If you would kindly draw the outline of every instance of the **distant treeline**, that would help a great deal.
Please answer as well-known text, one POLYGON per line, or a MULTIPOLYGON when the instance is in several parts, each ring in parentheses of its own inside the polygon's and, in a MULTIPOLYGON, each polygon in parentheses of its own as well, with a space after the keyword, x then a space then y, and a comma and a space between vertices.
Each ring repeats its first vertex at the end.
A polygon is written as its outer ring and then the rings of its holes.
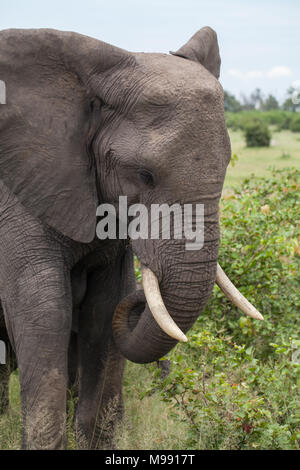
MULTIPOLYGON (((226 116, 227 127, 236 130, 240 129, 244 131, 250 126, 257 125, 258 121, 262 128, 270 125, 275 126, 277 131, 287 129, 293 132, 300 132, 300 104, 295 103, 293 97, 295 89, 291 87, 287 91, 287 99, 280 105, 276 98, 272 95, 264 96, 260 89, 256 89, 249 97, 242 95, 241 101, 227 91, 224 91, 224 105, 226 116)), ((264 129, 264 132, 269 132, 264 129)))
POLYGON ((262 111, 270 111, 279 110, 293 112, 300 112, 300 104, 294 103, 292 98, 295 91, 294 87, 290 87, 286 93, 287 96, 284 102, 280 105, 277 99, 271 94, 265 96, 259 88, 255 89, 250 95, 251 96, 242 95, 240 101, 232 94, 227 91, 224 91, 224 103, 225 111, 234 113, 244 111, 249 111, 253 110, 262 111))
POLYGON ((267 126, 276 126, 275 129, 277 131, 287 129, 293 132, 300 132, 300 113, 288 111, 284 111, 280 110, 264 111, 255 110, 236 112, 226 112, 226 119, 227 127, 233 130, 239 130, 237 129, 245 130, 254 122, 258 122, 262 123, 267 126))

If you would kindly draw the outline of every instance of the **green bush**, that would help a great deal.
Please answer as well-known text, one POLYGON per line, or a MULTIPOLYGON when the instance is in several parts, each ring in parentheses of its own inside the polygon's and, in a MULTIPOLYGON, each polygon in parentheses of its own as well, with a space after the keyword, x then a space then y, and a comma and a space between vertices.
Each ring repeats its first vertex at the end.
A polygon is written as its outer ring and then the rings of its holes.
POLYGON ((244 130, 246 125, 251 121, 255 119, 259 118, 262 113, 258 112, 260 111, 245 111, 236 113, 230 112, 225 112, 226 118, 227 127, 232 129, 233 130, 240 130, 238 129, 244 130))
POLYGON ((278 111, 270 111, 261 113, 261 119, 268 125, 274 125, 276 126, 276 130, 279 131, 285 129, 289 129, 291 120, 292 120, 293 116, 294 113, 285 111, 281 111, 277 110, 278 111))
POLYGON ((261 147, 270 145, 271 135, 267 125, 263 121, 256 119, 246 124, 244 132, 247 147, 261 147))
POLYGON ((233 130, 237 130, 239 129, 244 130, 246 125, 250 122, 254 120, 258 119, 262 121, 267 125, 275 125, 277 130, 288 129, 290 128, 291 120, 295 117, 295 113, 286 111, 275 110, 262 112, 263 111, 252 110, 254 111, 246 111, 234 113, 232 112, 226 112, 226 119, 227 127, 233 130))
POLYGON ((288 127, 287 123, 289 123, 293 115, 293 113, 284 111, 274 110, 273 111, 269 111, 263 112, 260 113, 260 119, 261 119, 268 125, 275 125, 280 128, 283 129, 287 129, 288 127))
POLYGON ((226 118, 226 123, 227 127, 233 130, 237 130, 240 129, 240 113, 227 112, 226 114, 225 112, 226 118))
POLYGON ((299 410, 300 392, 297 383, 300 379, 299 303, 299 274, 300 236, 299 215, 297 206, 300 171, 295 169, 272 171, 268 178, 248 178, 241 187, 223 198, 220 211, 221 237, 219 262, 228 275, 244 295, 258 308, 266 320, 262 322, 243 316, 216 287, 206 308, 188 335, 188 343, 179 345, 167 356, 172 362, 171 375, 161 383, 157 371, 153 368, 154 382, 151 386, 151 391, 156 386, 163 400, 170 404, 173 419, 179 423, 188 425, 189 432, 179 448, 192 449, 300 449, 299 410))
POLYGON ((300 116, 298 115, 299 116, 294 116, 290 124, 290 130, 293 132, 300 132, 300 116))

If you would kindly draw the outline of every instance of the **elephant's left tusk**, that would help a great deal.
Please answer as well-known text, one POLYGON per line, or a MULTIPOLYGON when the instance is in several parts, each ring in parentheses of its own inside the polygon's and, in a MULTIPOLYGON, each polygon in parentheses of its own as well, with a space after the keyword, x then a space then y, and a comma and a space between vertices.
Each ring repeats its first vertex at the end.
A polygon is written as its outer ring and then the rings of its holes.
POLYGON ((228 298, 242 311, 247 315, 255 319, 264 320, 263 316, 258 311, 239 291, 230 280, 218 263, 217 266, 217 271, 216 282, 221 289, 228 298))
POLYGON ((178 341, 187 342, 187 338, 184 334, 179 328, 174 321, 168 312, 166 308, 161 295, 157 278, 153 272, 148 268, 142 266, 142 278, 144 291, 148 306, 153 316, 163 331, 170 336, 178 341))

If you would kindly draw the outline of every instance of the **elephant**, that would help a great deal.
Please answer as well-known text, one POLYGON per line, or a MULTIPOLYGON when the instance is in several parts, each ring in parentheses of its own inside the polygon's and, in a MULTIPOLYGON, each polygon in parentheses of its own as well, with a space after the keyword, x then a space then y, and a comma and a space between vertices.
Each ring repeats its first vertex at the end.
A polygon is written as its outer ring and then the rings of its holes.
MULTIPOLYGON (((259 314, 236 290, 217 263, 219 240, 218 207, 231 150, 224 115, 223 91, 219 82, 220 58, 216 32, 209 27, 199 29, 178 51, 169 54, 130 52, 81 34, 50 29, 9 29, 0 32, 0 78, 6 86, 5 104, 0 105, 0 295, 5 325, 0 330, 3 340, 10 344, 19 370, 23 426, 22 449, 64 449, 66 445, 66 389, 76 383, 78 398, 74 427, 79 448, 112 448, 115 424, 123 415, 122 379, 126 359, 139 363, 154 362, 164 356, 180 341, 186 341, 186 335, 207 303, 216 280, 230 298, 247 313, 259 319, 259 314), (116 207, 120 196, 126 196, 130 205, 139 203, 148 208, 154 204, 202 204, 204 208, 204 244, 200 250, 186 250, 183 238, 155 239, 122 237, 101 239, 96 234, 98 206, 106 203, 116 207), (134 272, 134 254, 142 265, 143 289, 137 289, 134 272)), ((5 390, 8 374, 2 368, 2 384, 5 390)))

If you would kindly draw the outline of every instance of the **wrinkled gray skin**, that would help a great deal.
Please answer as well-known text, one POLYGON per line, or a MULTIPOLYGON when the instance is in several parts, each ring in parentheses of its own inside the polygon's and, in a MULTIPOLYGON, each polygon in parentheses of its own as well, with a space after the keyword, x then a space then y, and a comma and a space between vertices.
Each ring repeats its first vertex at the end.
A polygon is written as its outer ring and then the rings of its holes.
MULTIPOLYGON (((222 89, 218 81, 220 61, 215 32, 207 27, 197 32, 189 42, 173 54, 131 53, 79 34, 49 30, 8 30, 0 32, 0 77, 7 85, 7 104, 0 107, 0 295, 6 326, 0 325, 1 337, 8 341, 7 332, 18 362, 24 425, 23 447, 31 449, 57 449, 65 447, 66 391, 68 383, 77 380, 79 396, 75 424, 79 445, 92 448, 111 446, 114 423, 122 413, 121 388, 125 357, 139 363, 152 362, 166 354, 177 343, 162 331, 153 318, 141 293, 135 294, 132 248, 143 265, 150 267, 158 278, 163 298, 170 314, 184 333, 191 327, 208 300, 215 282, 219 235, 218 224, 218 204, 231 151, 224 118, 222 89), (128 195, 128 203, 196 203, 205 203, 205 245, 200 251, 185 251, 185 241, 177 240, 102 240, 95 239, 96 208, 100 202, 116 202, 120 195, 128 195), (123 323, 116 323, 112 335, 112 315, 119 301, 129 295, 123 323)), ((7 380, 7 370, 1 366, 2 388, 7 380)))

